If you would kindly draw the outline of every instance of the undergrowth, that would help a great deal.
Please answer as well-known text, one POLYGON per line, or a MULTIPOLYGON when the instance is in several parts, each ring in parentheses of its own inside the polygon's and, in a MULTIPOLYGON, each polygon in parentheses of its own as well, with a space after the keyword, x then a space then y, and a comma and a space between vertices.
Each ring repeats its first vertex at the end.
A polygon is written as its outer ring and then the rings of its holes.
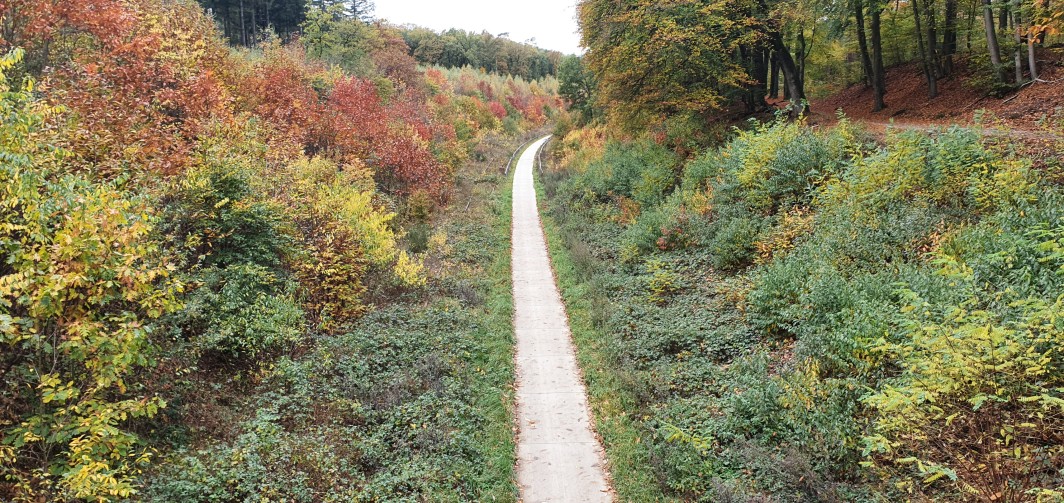
POLYGON ((1061 244, 1064 193, 1011 149, 964 129, 892 133, 879 145, 844 119, 837 128, 814 130, 800 123, 757 123, 724 146, 681 161, 650 143, 556 141, 555 159, 580 159, 542 177, 550 211, 545 225, 583 363, 588 370, 592 402, 621 498, 632 501, 675 499, 705 501, 1060 501, 1063 484, 1064 361, 1058 352, 1064 333, 1060 315, 1064 292, 1061 244), (635 192, 635 180, 654 180, 653 191, 635 192))

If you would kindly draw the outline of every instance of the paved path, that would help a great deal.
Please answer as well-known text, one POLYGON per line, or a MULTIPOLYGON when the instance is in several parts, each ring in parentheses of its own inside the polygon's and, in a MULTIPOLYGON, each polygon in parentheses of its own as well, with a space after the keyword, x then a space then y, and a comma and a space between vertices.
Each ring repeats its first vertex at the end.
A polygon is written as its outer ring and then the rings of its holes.
POLYGON ((558 502, 607 502, 612 500, 603 461, 603 450, 591 428, 585 389, 576 361, 566 314, 554 278, 541 226, 533 182, 534 156, 547 138, 543 138, 531 145, 518 161, 514 176, 513 201, 512 256, 515 313, 517 396, 517 409, 519 425, 517 474, 523 503, 558 502))

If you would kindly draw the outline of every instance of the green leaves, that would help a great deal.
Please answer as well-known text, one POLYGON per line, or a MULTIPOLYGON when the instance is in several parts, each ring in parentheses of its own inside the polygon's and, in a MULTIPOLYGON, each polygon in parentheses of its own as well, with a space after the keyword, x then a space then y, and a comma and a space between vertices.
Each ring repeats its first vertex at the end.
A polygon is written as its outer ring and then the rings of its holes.
POLYGON ((1030 481, 1009 491, 1038 490, 1039 459, 1057 459, 1064 453, 1053 439, 1061 430, 1060 422, 1049 419, 1063 403, 1059 388, 1064 379, 1059 370, 1064 362, 1057 348, 1064 344, 1064 329, 1057 321, 1064 312, 1064 298, 1051 303, 1035 298, 1013 303, 1004 311, 987 310, 995 293, 984 291, 973 281, 972 270, 947 257, 939 260, 941 273, 949 276, 955 286, 970 296, 958 306, 925 301, 909 291, 910 304, 900 312, 903 334, 877 348, 887 360, 897 362, 902 372, 885 386, 863 399, 876 413, 875 434, 864 439, 869 446, 890 439, 890 450, 877 449, 872 457, 895 464, 903 481, 917 476, 924 485, 944 479, 971 485, 979 494, 990 495, 1002 489, 994 482, 988 482, 979 472, 988 468, 1007 472, 1030 481), (914 468, 909 476, 903 468, 910 465, 914 468))
POLYGON ((182 285, 173 280, 150 235, 155 220, 142 199, 130 197, 112 183, 94 184, 78 176, 56 173, 64 154, 47 144, 49 136, 37 133, 50 110, 36 103, 28 90, 12 91, 0 84, 0 103, 6 112, 0 131, 0 151, 22 161, 0 165, 0 242, 3 264, 0 277, 0 352, 6 371, 0 383, 4 396, 16 401, 17 422, 0 423, 0 468, 13 483, 30 487, 58 484, 66 498, 101 500, 133 494, 136 469, 149 458, 135 434, 126 430, 129 419, 154 415, 165 403, 157 397, 132 396, 125 380, 137 369, 150 364, 147 349, 151 344, 147 322, 179 307, 175 295, 182 285))

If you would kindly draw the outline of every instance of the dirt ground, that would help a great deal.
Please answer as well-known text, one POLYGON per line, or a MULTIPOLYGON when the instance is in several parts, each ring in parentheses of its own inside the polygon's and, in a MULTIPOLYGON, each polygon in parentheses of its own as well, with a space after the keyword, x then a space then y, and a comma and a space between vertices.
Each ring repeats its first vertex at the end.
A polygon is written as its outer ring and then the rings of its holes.
POLYGON ((813 123, 829 124, 835 122, 836 111, 840 109, 850 118, 874 126, 892 123, 903 126, 929 126, 950 124, 973 125, 977 110, 988 111, 995 120, 982 123, 989 126, 1003 125, 1009 128, 1033 132, 1044 130, 1041 122, 1046 116, 1064 118, 1064 47, 1041 48, 1037 54, 1041 81, 1028 85, 1017 91, 1010 91, 999 97, 971 86, 976 73, 966 59, 958 59, 954 75, 939 82, 940 95, 933 99, 928 99, 927 86, 919 63, 909 63, 887 69, 887 93, 885 97, 887 108, 877 113, 872 112, 872 90, 862 84, 855 85, 827 98, 811 101, 813 123))

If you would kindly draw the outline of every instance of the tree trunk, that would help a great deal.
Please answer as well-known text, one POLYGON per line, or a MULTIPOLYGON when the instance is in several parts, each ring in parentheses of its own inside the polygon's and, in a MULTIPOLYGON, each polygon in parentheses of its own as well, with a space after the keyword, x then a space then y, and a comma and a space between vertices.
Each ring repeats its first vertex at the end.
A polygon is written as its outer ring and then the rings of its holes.
POLYGON ((244 15, 244 0, 240 0, 239 8, 240 16, 241 42, 242 45, 247 46, 247 35, 245 26, 244 15))
POLYGON ((770 98, 774 100, 779 98, 779 88, 780 70, 777 56, 773 50, 770 62, 770 81, 769 94, 770 98))
MULTIPOLYGON (((937 36, 936 7, 933 0, 927 0, 924 6, 924 12, 927 22, 926 33, 929 64, 936 80, 936 89, 937 87, 937 80, 943 76, 941 53, 937 36)), ((921 0, 913 0, 914 3, 921 0)))
POLYGON ((880 18, 883 7, 875 0, 870 13, 870 23, 872 54, 872 81, 874 100, 874 106, 873 111, 877 112, 885 108, 884 97, 886 93, 885 72, 883 57, 881 30, 881 20, 880 18))
POLYGON ((916 34, 920 54, 923 65, 922 66, 928 86, 929 97, 934 99, 937 95, 937 75, 930 59, 928 50, 925 46, 924 33, 922 27, 922 23, 919 4, 921 0, 913 0, 911 4, 913 9, 916 34))
POLYGON ((1024 83, 1023 69, 1024 70, 1022 51, 1023 41, 1020 31, 1021 21, 1019 15, 1018 9, 1014 9, 1011 13, 1011 18, 1014 38, 1017 45, 1014 54, 1015 80, 1015 84, 1018 86, 1024 83))
POLYGON ((999 82, 1005 83, 1005 75, 1000 53, 993 17, 992 4, 991 0, 983 0, 984 10, 984 27, 987 39, 989 55, 995 71, 998 77, 999 82))
POLYGON ((954 56, 957 50, 957 23, 958 7, 957 0, 946 0, 945 4, 944 21, 943 46, 942 53, 943 60, 942 63, 943 76, 948 76, 952 74, 954 69, 954 56))
MULTIPOLYGON (((1038 33, 1036 39, 1036 44, 1044 44, 1046 35, 1048 31, 1045 26, 1038 30, 1038 33)), ((1041 10, 1045 16, 1051 14, 1050 8, 1051 0, 1041 0, 1041 10)))
POLYGON ((758 54, 762 51, 741 45, 737 49, 737 59, 741 61, 752 81, 746 88, 746 90, 743 94, 743 101, 748 113, 756 112, 759 101, 763 103, 764 99, 764 92, 760 90, 760 99, 758 98, 759 88, 763 89, 764 81, 759 78, 758 54))
POLYGON ((1037 69, 1037 64, 1034 44, 1036 38, 1033 33, 1028 33, 1027 39, 1028 57, 1028 61, 1031 79, 1033 81, 1037 81, 1039 77, 1037 69))
POLYGON ((258 37, 258 17, 257 19, 258 11, 258 5, 257 7, 258 0, 252 0, 252 16, 251 39, 252 43, 257 43, 258 37))
POLYGON ((869 53, 865 30, 864 15, 864 6, 862 0, 854 0, 855 23, 860 55, 864 74, 866 87, 870 87, 872 84, 873 75, 871 59, 869 53))
POLYGON ((976 2, 970 2, 970 8, 967 14, 968 24, 965 31, 966 43, 966 51, 971 52, 972 48, 972 35, 974 31, 974 23, 976 18, 978 17, 976 12, 980 5, 976 2))
POLYGON ((217 11, 222 21, 222 27, 225 38, 231 41, 232 39, 230 24, 230 6, 228 0, 226 0, 223 8, 221 2, 218 2, 217 11))
MULTIPOLYGON (((894 14, 890 16, 891 24, 891 32, 896 33, 899 31, 898 25, 899 19, 901 16, 897 14, 900 12, 900 0, 895 0, 895 5, 893 10, 894 14)), ((901 48, 902 44, 896 43, 892 44, 893 50, 893 56, 892 64, 897 64, 908 61, 906 60, 907 55, 903 55, 901 48)))
POLYGON ((795 62, 783 41, 782 36, 779 32, 774 32, 770 34, 773 50, 777 53, 781 69, 785 79, 785 86, 789 100, 794 104, 791 109, 791 117, 796 118, 808 112, 809 110, 807 105, 801 78, 798 72, 795 62))
POLYGON ((768 88, 771 54, 769 48, 763 48, 755 54, 757 64, 756 73, 759 84, 758 88, 759 92, 757 96, 758 104, 761 110, 767 109, 768 105, 766 101, 766 97, 768 93, 768 88))

